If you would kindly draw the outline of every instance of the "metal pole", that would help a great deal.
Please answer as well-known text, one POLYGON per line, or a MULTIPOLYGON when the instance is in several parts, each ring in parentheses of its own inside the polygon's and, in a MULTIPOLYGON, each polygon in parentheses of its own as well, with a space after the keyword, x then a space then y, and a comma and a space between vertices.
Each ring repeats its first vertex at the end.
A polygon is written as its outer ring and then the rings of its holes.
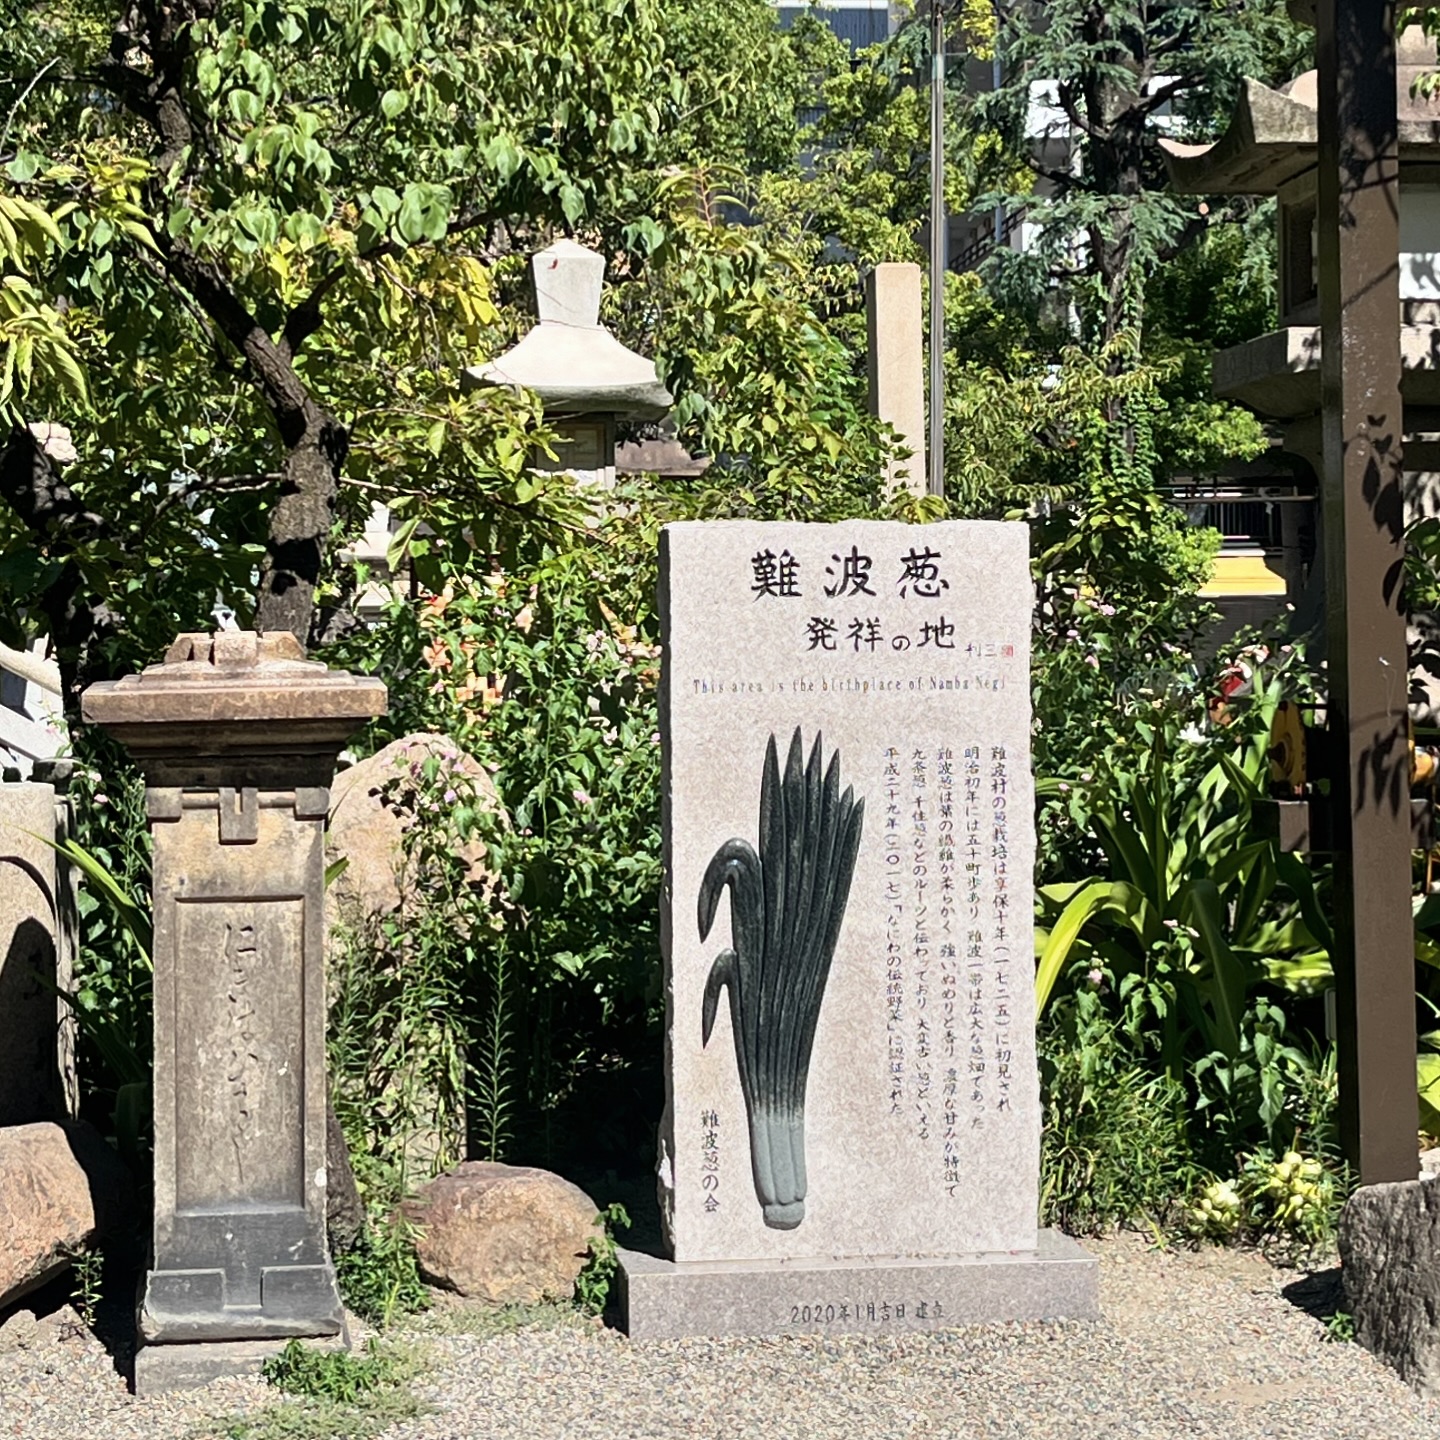
POLYGON ((930 494, 944 496, 944 354, 945 350, 944 289, 947 255, 947 227, 944 196, 944 110, 945 54, 944 14, 942 0, 931 0, 931 43, 932 49, 931 112, 930 372, 930 432, 928 489, 930 494))
POLYGON ((1398 264, 1399 161, 1393 0, 1320 0, 1317 6, 1319 286, 1322 333, 1322 488, 1328 651, 1331 812, 1335 857, 1335 965, 1342 1144, 1363 1185, 1416 1178, 1417 1171, 1410 785, 1406 624, 1402 586, 1404 505, 1402 484, 1398 264))

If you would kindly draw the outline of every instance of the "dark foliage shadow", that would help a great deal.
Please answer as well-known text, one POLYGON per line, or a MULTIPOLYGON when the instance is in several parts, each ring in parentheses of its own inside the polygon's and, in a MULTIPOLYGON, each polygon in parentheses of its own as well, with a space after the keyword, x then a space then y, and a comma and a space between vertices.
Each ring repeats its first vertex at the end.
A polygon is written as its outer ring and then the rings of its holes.
POLYGON ((1324 1325, 1345 1308, 1346 1302, 1341 1267, 1335 1266, 1307 1275, 1282 1288, 1281 1294, 1290 1303, 1324 1325))

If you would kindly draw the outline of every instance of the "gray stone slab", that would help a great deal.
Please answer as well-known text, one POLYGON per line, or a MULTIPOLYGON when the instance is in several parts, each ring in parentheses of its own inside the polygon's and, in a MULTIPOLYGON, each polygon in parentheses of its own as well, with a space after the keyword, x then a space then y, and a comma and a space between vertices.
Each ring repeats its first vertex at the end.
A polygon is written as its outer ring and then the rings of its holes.
POLYGON ((1418 1179, 1359 1187, 1347 1200, 1339 1220, 1338 1245, 1348 1305, 1354 1318, 1356 1340, 1387 1364, 1421 1395, 1440 1398, 1440 1249, 1440 1178, 1424 1176, 1418 1179))
POLYGON ((0 1127, 65 1118, 76 1106, 72 1025, 56 992, 71 985, 65 876, 46 837, 58 837, 56 789, 48 783, 0 783, 0 1127))
POLYGON ((811 524, 740 522, 670 524, 662 533, 664 902, 667 1020, 667 1107, 661 1130, 660 1193, 671 1258, 682 1262, 965 1255, 1033 1250, 1038 1209, 1039 1103, 1033 1032, 1033 794, 1030 771, 1029 641, 1032 601, 1027 526, 992 522, 811 524))
POLYGON ((622 1325, 633 1340, 707 1336, 807 1334, 876 1334, 941 1330, 970 1324, 1049 1319, 1089 1320, 1099 1318, 1098 1261, 1067 1236, 1044 1229, 1033 1253, 934 1258, 677 1263, 632 1251, 619 1251, 622 1325))
MULTIPOLYGON (((284 1340, 238 1340, 240 1341, 153 1345, 141 1347, 135 1357, 135 1394, 142 1397, 204 1386, 214 1380, 229 1376, 259 1374, 264 1363, 280 1353, 289 1342, 284 1340)), ((329 1340, 306 1340, 306 1346, 324 1350, 349 1349, 349 1339, 346 1335, 329 1340)))

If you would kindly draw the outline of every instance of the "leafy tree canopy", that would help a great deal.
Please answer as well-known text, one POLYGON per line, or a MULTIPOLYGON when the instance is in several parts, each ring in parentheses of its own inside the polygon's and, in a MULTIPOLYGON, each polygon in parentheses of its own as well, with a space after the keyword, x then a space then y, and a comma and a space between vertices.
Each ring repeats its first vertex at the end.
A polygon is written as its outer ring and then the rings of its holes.
POLYGON ((218 592, 258 624, 316 638, 344 617, 345 581, 327 560, 332 533, 353 528, 373 497, 405 497, 446 533, 498 553, 514 523, 570 524, 574 498, 528 474, 528 456, 547 436, 531 402, 500 392, 459 393, 458 372, 511 342, 521 326, 524 256, 559 231, 602 245, 611 262, 613 316, 627 338, 659 356, 689 438, 724 456, 755 496, 801 466, 814 486, 878 474, 879 434, 858 403, 856 358, 828 331, 800 232, 740 227, 757 176, 798 167, 797 97, 850 65, 808 27, 789 37, 763 0, 556 0, 531 10, 489 0, 189 1, 164 8, 75 0, 46 8, 14 4, 0 44, 3 303, 5 446, 0 462, 0 561, 7 637, 48 629, 71 685, 150 655, 178 625, 201 625, 218 592), (80 457, 61 474, 21 422, 69 419, 80 457), (718 166, 735 169, 740 190, 728 207, 718 166))

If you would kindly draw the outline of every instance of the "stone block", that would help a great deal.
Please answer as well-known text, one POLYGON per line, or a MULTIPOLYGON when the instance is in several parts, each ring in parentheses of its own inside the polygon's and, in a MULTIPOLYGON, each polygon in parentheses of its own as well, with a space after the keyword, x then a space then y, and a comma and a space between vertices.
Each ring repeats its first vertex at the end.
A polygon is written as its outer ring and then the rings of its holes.
MULTIPOLYGON (((410 769, 433 757, 446 764, 483 809, 498 810, 499 802, 493 781, 482 765, 445 736, 421 733, 398 739, 371 756, 340 772, 332 783, 327 845, 330 860, 346 859, 346 868, 333 883, 330 896, 338 916, 355 927, 417 900, 421 878, 407 873, 403 839, 414 820, 414 795, 418 783, 410 769)), ((483 885, 489 878, 484 843, 474 838, 462 851, 471 882, 483 885)))
MULTIPOLYGON (((198 1343, 145 1346, 135 1356, 135 1395, 143 1397, 174 1391, 198 1388, 227 1376, 259 1374, 266 1361, 278 1355, 289 1342, 284 1340, 247 1340, 219 1343, 198 1343)), ((349 1337, 347 1332, 331 1339, 310 1339, 306 1347, 324 1350, 349 1349, 349 1337)))
POLYGON ((77 1099, 73 1052, 73 1023, 56 991, 71 984, 69 881, 55 851, 44 842, 58 837, 56 789, 48 783, 0 783, 0 1127, 63 1118, 73 1113, 77 1099))
MULTIPOLYGON (((221 632, 178 636, 163 663, 120 681, 92 686, 81 699, 86 720, 109 729, 133 753, 145 776, 154 855, 155 1136, 153 1258, 138 1317, 141 1339, 150 1347, 343 1335, 344 1316, 326 1242, 327 1214, 323 834, 336 753, 358 726, 385 709, 384 686, 312 663, 289 633, 221 632)), ((141 1355, 150 1386, 225 1362, 187 1349, 183 1358, 141 1355)))
POLYGON ((691 1336, 841 1334, 888 1335, 985 1323, 1050 1319, 1092 1320, 1098 1317, 1098 1261, 1067 1236, 1048 1230, 1039 1232, 1034 1253, 928 1258, 677 1263, 627 1250, 620 1250, 620 1306, 623 1327, 633 1340, 658 1340, 691 1336))
POLYGON ((0 1309, 67 1269, 72 1257, 123 1223, 130 1198, 130 1181, 120 1161, 97 1133, 82 1123, 35 1123, 0 1129, 0 1309))
POLYGON ((1440 1398, 1440 1178, 1426 1178, 1361 1187, 1348 1199, 1341 1215, 1338 1242, 1348 1307, 1354 1316, 1356 1340, 1391 1367, 1420 1394, 1440 1398))
POLYGON ((667 1017, 667 1105, 661 1132, 660 1203, 675 1261, 814 1261, 1035 1251, 1038 1207, 1039 1101, 1034 1050, 1029 655, 1032 596, 1027 527, 993 522, 792 524, 732 521, 667 525, 662 536, 664 905, 667 1017))

